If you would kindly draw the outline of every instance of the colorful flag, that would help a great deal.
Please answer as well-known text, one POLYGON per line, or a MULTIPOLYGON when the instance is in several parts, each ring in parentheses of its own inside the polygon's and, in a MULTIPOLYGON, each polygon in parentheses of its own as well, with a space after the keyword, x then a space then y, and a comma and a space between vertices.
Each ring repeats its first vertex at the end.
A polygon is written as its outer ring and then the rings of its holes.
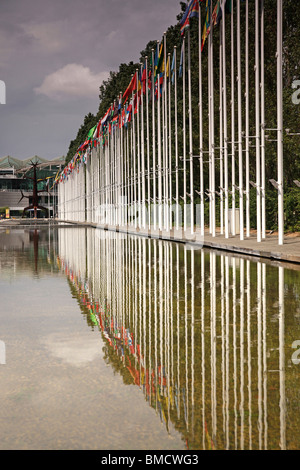
POLYGON ((111 111, 111 107, 109 107, 109 108, 102 119, 101 120, 101 125, 104 125, 106 122, 111 111))
POLYGON ((129 104, 126 109, 125 124, 126 125, 131 121, 132 107, 132 99, 131 99, 129 104))
POLYGON ((137 85, 136 80, 136 74, 135 72, 131 80, 131 81, 123 95, 123 102, 125 103, 132 92, 136 89, 137 85))
POLYGON ((120 94, 119 98, 118 107, 118 113, 122 112, 121 111, 122 105, 122 98, 120 94))
POLYGON ((89 130, 88 134, 87 139, 91 139, 92 138, 94 133, 97 126, 96 125, 94 126, 89 130))
POLYGON ((218 0, 213 11, 212 16, 212 22, 214 26, 218 26, 221 20, 222 16, 222 10, 220 6, 220 0, 218 0))
POLYGON ((190 18, 194 17, 198 18, 199 16, 199 1, 201 2, 205 0, 190 0, 190 2, 187 7, 182 18, 180 22, 180 27, 181 35, 185 35, 184 34, 187 28, 189 28, 190 24, 190 18))
POLYGON ((158 56, 157 63, 155 70, 155 76, 162 71, 161 70, 161 69, 163 65, 164 54, 163 53, 163 40, 160 45, 158 56))
POLYGON ((170 74, 170 56, 168 56, 166 68, 166 78, 168 78, 170 74))
POLYGON ((172 84, 174 84, 175 76, 175 63, 176 49, 174 48, 172 60, 171 69, 171 80, 172 84))
POLYGON ((144 65, 143 71, 141 76, 142 90, 143 94, 147 93, 146 92, 146 68, 144 65))
POLYGON ((211 4, 211 0, 206 0, 206 17, 204 26, 203 30, 202 39, 201 51, 203 50, 205 42, 210 33, 211 23, 211 15, 210 10, 211 4))
POLYGON ((179 77, 182 77, 183 68, 183 64, 184 48, 184 41, 182 42, 181 53, 180 57, 179 72, 179 77))

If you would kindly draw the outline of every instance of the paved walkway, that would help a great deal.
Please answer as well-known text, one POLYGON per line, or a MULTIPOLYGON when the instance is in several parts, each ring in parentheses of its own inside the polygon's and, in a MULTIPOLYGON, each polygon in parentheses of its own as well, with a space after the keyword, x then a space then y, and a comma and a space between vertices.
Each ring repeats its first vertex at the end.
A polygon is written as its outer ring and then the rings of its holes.
POLYGON ((211 248, 218 249, 255 256, 281 261, 286 261, 296 263, 300 263, 300 234, 285 235, 284 245, 278 245, 278 238, 277 234, 268 235, 262 242, 258 243, 256 237, 255 233, 241 242, 239 236, 231 237, 226 240, 224 236, 218 235, 214 238, 208 234, 205 235, 204 245, 211 248))

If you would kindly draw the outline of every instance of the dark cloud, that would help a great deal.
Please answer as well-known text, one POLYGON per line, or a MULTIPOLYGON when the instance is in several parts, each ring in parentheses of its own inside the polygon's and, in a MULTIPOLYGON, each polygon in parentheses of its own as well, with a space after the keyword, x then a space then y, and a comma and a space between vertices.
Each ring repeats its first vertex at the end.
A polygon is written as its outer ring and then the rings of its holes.
POLYGON ((96 113, 98 106, 98 90, 94 82, 101 79, 112 70, 117 70, 120 64, 138 60, 140 52, 151 39, 161 39, 164 31, 171 25, 176 23, 176 16, 181 8, 178 0, 50 0, 1 0, 0 5, 0 79, 6 81, 7 101, 5 105, 0 105, 0 157, 9 154, 18 158, 26 158, 35 154, 48 159, 66 153, 70 140, 74 138, 85 114, 89 112, 96 113), (84 90, 80 89, 81 76, 84 90))

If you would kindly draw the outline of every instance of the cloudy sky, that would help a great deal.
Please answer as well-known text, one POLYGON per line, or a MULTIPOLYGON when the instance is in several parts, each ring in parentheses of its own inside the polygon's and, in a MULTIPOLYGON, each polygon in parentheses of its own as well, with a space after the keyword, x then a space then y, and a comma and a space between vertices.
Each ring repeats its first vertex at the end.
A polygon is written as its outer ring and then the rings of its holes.
POLYGON ((74 138, 87 112, 96 113, 99 104, 98 93, 99 87, 111 70, 118 70, 119 64, 138 60, 141 52, 150 40, 160 40, 165 30, 176 22, 176 16, 180 11, 180 0, 0 0, 0 80, 6 84, 6 104, 0 104, 0 158, 7 155, 23 159, 36 155, 51 159, 62 155, 66 155, 70 140, 74 138))

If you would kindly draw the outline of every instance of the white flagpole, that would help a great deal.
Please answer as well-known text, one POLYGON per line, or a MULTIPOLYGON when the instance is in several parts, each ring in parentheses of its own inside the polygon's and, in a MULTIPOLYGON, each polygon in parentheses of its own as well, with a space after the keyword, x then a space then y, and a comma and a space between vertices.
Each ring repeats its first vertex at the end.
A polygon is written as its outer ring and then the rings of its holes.
POLYGON ((224 178, 223 169, 223 146, 224 148, 223 139, 223 98, 222 93, 223 89, 222 84, 222 23, 221 21, 219 26, 220 30, 220 35, 219 58, 219 111, 220 145, 220 234, 223 235, 224 233, 224 214, 223 193, 223 182, 224 178))
POLYGON ((262 216, 262 239, 266 238, 266 208, 265 179, 265 87, 264 64, 264 55, 265 57, 264 48, 264 10, 265 12, 264 4, 264 0, 261 0, 261 190, 262 204, 261 208, 262 216))
POLYGON ((167 90, 167 63, 166 40, 166 33, 164 33, 164 114, 164 173, 164 182, 165 186, 164 197, 164 205, 165 229, 169 232, 169 221, 168 204, 169 190, 168 185, 169 187, 168 174, 168 102, 167 97, 168 99, 167 90))
POLYGON ((155 87, 154 74, 155 70, 154 61, 154 49, 152 49, 152 78, 151 76, 152 92, 152 175, 153 203, 154 210, 153 217, 153 222, 154 230, 156 230, 156 220, 157 212, 156 207, 157 209, 156 198, 156 137, 155 114, 155 87))
POLYGON ((234 11, 234 0, 232 0, 231 21, 231 138, 232 160, 232 209, 231 220, 232 234, 236 236, 236 228, 235 205, 235 198, 236 200, 235 193, 235 84, 234 61, 234 11))
POLYGON ((246 9, 245 15, 246 19, 245 24, 245 149, 246 179, 245 183, 246 201, 246 236, 250 238, 250 187, 249 164, 249 4, 249 0, 246 0, 245 10, 246 9))
MULTIPOLYGON (((161 177, 162 169, 161 163, 162 165, 161 158, 161 124, 160 119, 161 121, 160 99, 160 73, 158 73, 158 85, 157 112, 157 116, 158 136, 157 140, 158 154, 158 193, 159 215, 159 230, 162 230, 162 181, 161 177)), ((160 42, 158 42, 157 47, 159 43, 160 42)))
POLYGON ((256 119, 255 117, 256 125, 255 124, 256 131, 255 135, 256 141, 256 182, 257 204, 256 211, 257 209, 257 241, 261 243, 261 181, 260 174, 261 170, 260 161, 261 156, 260 153, 260 115, 259 100, 260 94, 259 85, 260 87, 259 78, 259 0, 255 0, 255 85, 256 119))
MULTIPOLYGON (((146 226, 146 202, 145 181, 145 149, 144 134, 145 136, 144 127, 144 110, 143 89, 143 84, 141 81, 141 154, 142 166, 141 170, 142 174, 142 208, 142 226, 145 230, 146 226)), ((143 64, 141 64, 141 77, 142 79, 143 64)))
POLYGON ((173 195, 172 186, 172 158, 171 135, 171 60, 170 53, 168 53, 168 69, 169 73, 168 84, 168 131, 169 153, 169 226, 171 230, 173 228, 172 215, 172 193, 173 195))
POLYGON ((238 141, 239 163, 239 214, 240 236, 240 240, 244 240, 244 227, 243 186, 243 145, 242 138, 243 140, 242 129, 242 90, 241 63, 241 30, 240 7, 240 1, 242 0, 237 0, 237 72, 238 94, 238 141))
MULTIPOLYGON (((209 130, 210 138, 210 172, 210 187, 211 209, 211 233, 214 238, 216 235, 216 224, 215 197, 215 150, 214 115, 214 80, 213 57, 213 25, 211 24, 211 31, 209 35, 209 42, 208 46, 209 52, 208 59, 209 75, 209 122, 210 132, 209 130)), ((210 4, 210 14, 211 22, 212 24, 212 1, 210 4)))
POLYGON ((186 107, 185 102, 185 35, 183 38, 182 66, 182 70, 183 88, 183 190, 184 212, 184 232, 186 232, 187 222, 186 191, 186 122, 185 111, 186 107))
POLYGON ((175 152, 176 170, 175 168, 176 185, 175 188, 176 194, 175 198, 176 202, 176 230, 179 230, 179 189, 178 184, 179 186, 178 175, 178 163, 179 165, 178 158, 178 126, 177 111, 178 113, 177 104, 177 49, 175 45, 174 47, 175 54, 174 73, 174 84, 175 90, 174 92, 175 96, 174 100, 175 108, 175 152))
POLYGON ((132 97, 132 137, 133 157, 133 181, 134 197, 133 195, 134 203, 134 225, 136 229, 137 227, 137 219, 136 215, 137 211, 137 198, 136 177, 136 136, 135 125, 134 94, 132 97))
POLYGON ((224 185, 225 207, 225 238, 229 238, 229 222, 228 211, 229 207, 228 192, 228 139, 227 116, 227 100, 226 77, 226 60, 225 27, 225 5, 227 1, 223 0, 222 5, 222 44, 223 78, 223 111, 224 141, 224 185))
POLYGON ((149 129, 149 106, 148 85, 148 59, 147 55, 145 59, 146 77, 145 89, 146 97, 146 137, 147 159, 147 173, 148 177, 147 184, 147 190, 148 212, 148 228, 150 231, 151 219, 151 213, 150 208, 151 204, 150 183, 150 150, 149 129))
POLYGON ((203 108, 202 85, 202 37, 201 14, 201 8, 199 4, 198 40, 199 56, 199 148, 200 170, 200 208, 201 212, 200 217, 200 230, 201 236, 204 236, 204 191, 203 168, 203 108))
POLYGON ((209 160, 209 213, 209 233, 212 234, 212 189, 211 185, 212 177, 212 152, 211 129, 211 76, 210 78, 211 73, 211 69, 210 65, 211 61, 210 35, 209 34, 208 45, 208 55, 207 64, 208 86, 208 140, 209 144, 208 146, 209 150, 208 154, 209 160))
POLYGON ((278 169, 278 244, 283 246, 284 240, 284 216, 283 193, 283 77, 282 71, 283 59, 282 42, 283 38, 282 25, 283 20, 282 15, 282 9, 283 7, 282 0, 277 0, 277 147, 278 169))
POLYGON ((141 138, 140 133, 140 121, 139 100, 139 89, 138 91, 139 78, 138 76, 139 72, 137 68, 136 71, 136 84, 137 88, 136 92, 137 100, 137 112, 136 116, 137 130, 137 172, 138 194, 138 202, 137 206, 138 214, 138 223, 139 229, 141 226, 141 201, 142 197, 141 188, 141 146, 140 142, 141 138))
POLYGON ((188 90, 188 96, 189 108, 188 112, 189 116, 189 146, 190 168, 190 214, 191 234, 195 233, 194 232, 194 192, 193 169, 193 151, 192 128, 192 113, 191 90, 191 69, 190 46, 190 28, 188 28, 188 90))

